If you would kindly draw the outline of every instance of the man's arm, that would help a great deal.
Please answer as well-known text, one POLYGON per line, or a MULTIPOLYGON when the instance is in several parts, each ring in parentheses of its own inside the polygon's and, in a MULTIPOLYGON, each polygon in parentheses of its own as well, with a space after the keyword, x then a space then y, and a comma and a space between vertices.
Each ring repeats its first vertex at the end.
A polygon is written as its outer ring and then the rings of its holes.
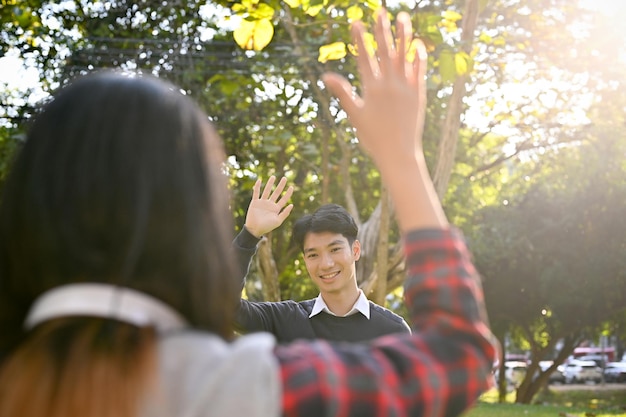
POLYGON ((241 274, 242 282, 242 290, 245 283, 245 278, 248 274, 250 261, 256 252, 258 242, 259 244, 260 239, 253 235, 244 227, 242 229, 232 242, 232 249, 238 263, 241 274))
MULTIPOLYGON (((293 187, 289 186, 285 191, 287 180, 283 177, 273 190, 276 178, 271 176, 261 194, 261 179, 257 180, 253 188, 253 195, 247 211, 245 225, 235 238, 232 244, 242 275, 242 291, 245 284, 245 278, 248 272, 250 262, 256 251, 257 245, 263 236, 280 226, 289 215, 294 205, 287 203, 293 192, 293 187)), ((255 306, 243 298, 236 317, 236 327, 243 331, 257 331, 264 330, 268 331, 273 323, 268 323, 268 318, 263 314, 264 310, 261 305, 255 306)))

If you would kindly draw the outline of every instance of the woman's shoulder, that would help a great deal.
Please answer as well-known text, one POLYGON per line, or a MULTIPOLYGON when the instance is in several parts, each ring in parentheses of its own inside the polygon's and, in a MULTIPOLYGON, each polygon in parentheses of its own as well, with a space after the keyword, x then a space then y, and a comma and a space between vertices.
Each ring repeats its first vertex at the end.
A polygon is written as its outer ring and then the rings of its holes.
POLYGON ((274 354, 275 339, 272 335, 264 333, 256 333, 240 337, 229 342, 211 333, 196 331, 181 331, 163 336, 159 341, 158 357, 160 377, 159 392, 155 397, 162 407, 169 409, 172 415, 200 416, 209 415, 244 415, 249 416, 280 415, 281 405, 281 393, 279 375, 279 366, 274 354), (165 399, 165 405, 161 399, 165 399))

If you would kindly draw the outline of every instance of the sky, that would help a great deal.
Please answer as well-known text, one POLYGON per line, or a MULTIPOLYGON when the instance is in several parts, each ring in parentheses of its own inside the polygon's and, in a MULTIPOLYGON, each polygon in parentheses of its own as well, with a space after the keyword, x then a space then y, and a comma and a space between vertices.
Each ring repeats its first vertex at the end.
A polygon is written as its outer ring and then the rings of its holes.
POLYGON ((623 17, 626 12, 626 3, 622 0, 580 0, 580 4, 592 9, 596 8, 601 11, 608 16, 619 16, 623 17))
POLYGON ((38 72, 33 68, 28 68, 24 67, 23 63, 16 53, 10 53, 0 59, 0 85, 7 83, 9 87, 19 87, 23 88, 29 86, 35 86, 38 81, 38 72))

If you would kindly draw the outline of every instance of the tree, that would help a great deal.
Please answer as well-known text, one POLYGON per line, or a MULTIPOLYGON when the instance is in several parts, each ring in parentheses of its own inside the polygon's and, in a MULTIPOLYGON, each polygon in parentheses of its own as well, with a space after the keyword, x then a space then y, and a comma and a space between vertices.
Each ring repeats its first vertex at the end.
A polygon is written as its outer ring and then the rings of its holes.
POLYGON ((530 345, 531 359, 526 378, 518 388, 516 402, 528 403, 546 382, 550 372, 566 359, 582 340, 595 337, 604 322, 625 311, 626 295, 620 289, 626 287, 626 244, 623 238, 626 233, 626 167, 622 156, 626 150, 626 131, 622 126, 610 136, 605 136, 603 128, 591 127, 580 134, 586 145, 562 149, 554 161, 553 169, 522 196, 511 196, 506 205, 494 206, 482 210, 477 221, 482 225, 471 239, 477 265, 484 278, 485 296, 490 316, 519 334, 530 345), (538 363, 546 359, 555 359, 554 364, 547 372, 539 372, 538 363))
MULTIPOLYGON (((235 38, 242 47, 257 50, 266 50, 265 46, 268 42, 259 45, 260 32, 270 29, 268 25, 277 14, 281 17, 272 28, 270 48, 285 35, 297 55, 301 57, 312 41, 319 46, 318 60, 309 60, 301 76, 307 84, 303 89, 315 106, 317 119, 314 128, 321 131, 316 177, 303 177, 320 187, 318 204, 332 200, 344 204, 360 225, 359 239, 364 242, 362 258, 358 266, 359 285, 371 296, 383 304, 385 294, 402 284, 403 266, 400 248, 395 231, 388 226, 388 208, 384 190, 380 190, 379 179, 366 158, 356 148, 352 131, 347 125, 344 117, 317 81, 321 73, 330 69, 346 73, 351 71, 352 65, 350 61, 337 60, 345 56, 348 23, 356 18, 369 22, 373 13, 380 5, 373 2, 366 2, 363 7, 345 2, 337 2, 321 5, 305 2, 272 2, 262 3, 245 1, 232 7, 236 12, 246 19, 244 24, 235 30, 235 38), (355 177, 362 179, 369 187, 361 187, 361 196, 352 184, 360 183, 355 177), (344 51, 329 58, 328 47, 335 51, 344 51), (238 30, 243 28, 248 36, 238 36, 238 30), (364 212, 370 213, 367 221, 361 221, 364 212), (384 280, 377 277, 385 271, 384 280), (396 237, 396 241, 388 238, 390 234, 396 237), (331 178, 338 178, 336 183, 331 182, 331 178), (378 200, 372 211, 372 202, 378 200)), ((437 24, 444 22, 448 28, 454 26, 460 15, 452 13, 442 16, 438 10, 424 10, 417 23, 433 48, 442 43, 441 27, 437 24)), ((454 75, 455 69, 453 64, 452 70, 446 69, 454 75)), ((293 215, 299 215, 297 208, 293 215)), ((265 265, 269 262, 261 260, 265 265)))
MULTIPOLYGON (((22 2, 12 5, 13 14, 26 13, 32 23, 5 33, 2 48, 16 48, 39 68, 48 89, 80 73, 110 67, 156 74, 177 84, 201 103, 226 141, 228 163, 226 167, 231 183, 236 224, 241 225, 254 179, 286 174, 297 189, 293 219, 327 200, 344 204, 360 223, 365 252, 358 266, 360 285, 380 298, 401 285, 404 266, 395 225, 387 218, 389 211, 378 173, 356 146, 354 136, 342 113, 318 81, 322 71, 335 70, 350 76, 353 72, 348 30, 350 21, 361 18, 368 25, 373 12, 382 4, 375 1, 360 2, 292 0, 288 1, 186 2, 184 7, 169 2, 118 0, 110 2, 22 2), (377 278, 386 270, 385 280, 377 278)), ((446 210, 454 222, 465 228, 480 227, 473 219, 473 209, 495 203, 503 190, 527 190, 562 142, 570 142, 575 128, 562 120, 577 106, 571 90, 550 87, 537 96, 528 95, 524 100, 511 100, 497 91, 500 87, 516 83, 542 82, 550 77, 553 63, 565 64, 563 80, 576 80, 572 74, 589 69, 567 62, 561 48, 548 48, 547 41, 572 46, 572 31, 557 29, 568 16, 584 19, 569 2, 553 0, 531 0, 522 7, 514 1, 449 1, 423 0, 390 6, 393 13, 400 9, 411 11, 417 31, 430 48, 429 104, 424 145, 433 173, 444 160, 456 162, 440 170, 439 179, 450 173, 445 196, 446 210), (456 151, 439 152, 442 130, 447 123, 450 138, 456 139, 456 151), (525 151, 546 151, 533 165, 521 164, 525 151), (552 90, 562 101, 543 100, 552 90), (487 125, 470 121, 477 112, 487 125), (511 67, 524 67, 524 72, 510 72, 511 67), (474 10, 478 12, 474 21, 466 10, 474 10), (453 126, 461 118, 460 130, 453 126)), ((258 258, 263 291, 256 296, 263 298, 301 298, 314 294, 303 267, 289 243, 290 221, 270 236, 258 258)), ((0 13, 6 28, 15 28, 13 17, 0 13)), ((579 82, 570 84, 582 89, 579 82)))

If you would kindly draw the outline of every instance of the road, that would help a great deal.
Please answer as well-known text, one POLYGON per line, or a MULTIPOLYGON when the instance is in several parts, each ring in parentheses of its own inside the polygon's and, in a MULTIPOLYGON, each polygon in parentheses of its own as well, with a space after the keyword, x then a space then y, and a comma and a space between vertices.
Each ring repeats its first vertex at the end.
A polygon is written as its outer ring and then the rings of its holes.
POLYGON ((607 390, 626 391, 626 384, 622 383, 601 383, 597 384, 593 383, 586 383, 584 384, 550 384, 549 387, 552 390, 556 391, 577 390, 607 390))

